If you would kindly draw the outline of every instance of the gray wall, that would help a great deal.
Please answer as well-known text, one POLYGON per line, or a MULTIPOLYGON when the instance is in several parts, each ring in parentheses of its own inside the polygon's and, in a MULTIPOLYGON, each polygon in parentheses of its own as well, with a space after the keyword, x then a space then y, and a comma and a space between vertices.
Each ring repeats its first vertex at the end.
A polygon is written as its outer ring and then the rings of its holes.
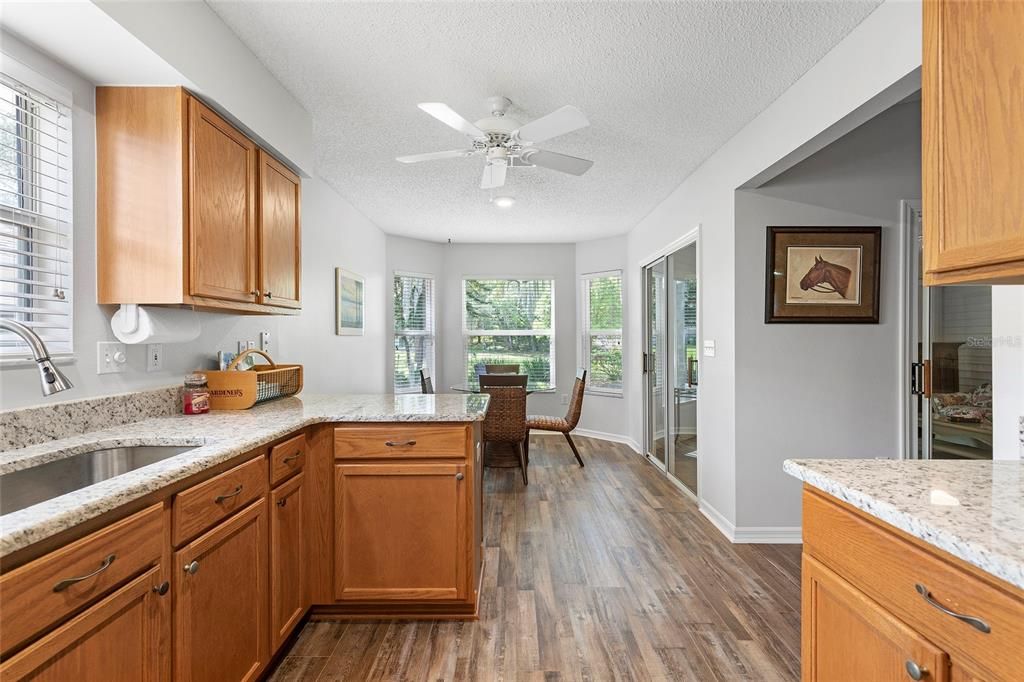
POLYGON ((736 526, 789 527, 800 526, 800 485, 781 471, 786 458, 898 457, 901 448, 899 391, 905 388, 900 376, 900 240, 898 225, 900 200, 920 198, 920 102, 912 101, 889 109, 756 190, 736 192, 736 526), (876 325, 764 324, 765 240, 768 225, 800 226, 882 225, 882 253, 880 323, 876 325))

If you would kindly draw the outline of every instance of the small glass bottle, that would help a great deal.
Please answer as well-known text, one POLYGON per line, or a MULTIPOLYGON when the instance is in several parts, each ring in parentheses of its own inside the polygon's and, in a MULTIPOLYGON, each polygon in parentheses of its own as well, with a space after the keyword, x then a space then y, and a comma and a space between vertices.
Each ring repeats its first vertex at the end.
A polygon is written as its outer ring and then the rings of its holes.
POLYGON ((209 412, 209 392, 206 374, 196 372, 185 376, 183 396, 183 407, 184 414, 200 414, 209 412))

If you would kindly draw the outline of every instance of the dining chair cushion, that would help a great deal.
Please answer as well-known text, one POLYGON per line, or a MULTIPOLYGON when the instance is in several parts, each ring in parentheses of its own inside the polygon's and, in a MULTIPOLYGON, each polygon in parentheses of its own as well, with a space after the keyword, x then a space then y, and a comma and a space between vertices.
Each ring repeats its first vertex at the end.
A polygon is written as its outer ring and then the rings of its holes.
POLYGON ((527 428, 531 429, 561 432, 570 432, 572 428, 565 418, 541 415, 529 415, 526 422, 527 428))

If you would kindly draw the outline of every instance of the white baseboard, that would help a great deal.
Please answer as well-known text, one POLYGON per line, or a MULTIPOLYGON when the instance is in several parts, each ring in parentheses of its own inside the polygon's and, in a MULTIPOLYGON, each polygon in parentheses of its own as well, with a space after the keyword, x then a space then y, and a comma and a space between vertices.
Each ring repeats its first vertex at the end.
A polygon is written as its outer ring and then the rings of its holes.
MULTIPOLYGON (((627 436, 586 429, 578 428, 572 431, 572 435, 576 435, 619 443, 627 445, 636 453, 641 453, 641 447, 634 440, 627 436)), ((531 436, 547 435, 550 436, 563 436, 558 432, 532 430, 531 436)))
POLYGON ((732 544, 800 544, 802 540, 801 527, 767 527, 753 526, 737 527, 716 509, 701 499, 699 503, 699 510, 732 544))

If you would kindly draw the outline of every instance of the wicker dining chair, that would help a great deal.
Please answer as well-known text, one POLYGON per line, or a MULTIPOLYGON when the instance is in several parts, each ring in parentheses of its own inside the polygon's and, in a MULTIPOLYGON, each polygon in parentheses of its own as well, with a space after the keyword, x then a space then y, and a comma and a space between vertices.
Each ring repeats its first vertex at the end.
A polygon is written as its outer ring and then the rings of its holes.
POLYGON ((512 374, 481 374, 478 378, 481 389, 489 387, 502 386, 517 386, 525 389, 527 387, 528 375, 512 374))
POLYGON ((421 394, 434 394, 434 389, 431 376, 428 370, 422 368, 419 370, 421 386, 421 394))
POLYGON ((485 372, 489 374, 518 374, 520 371, 520 364, 485 364, 485 372))
POLYGON ((528 485, 527 463, 525 445, 528 434, 526 426, 526 392, 523 387, 511 386, 498 386, 480 389, 491 397, 482 427, 482 439, 485 443, 504 443, 513 445, 518 456, 524 485, 528 485))
MULTIPOLYGON (((528 431, 532 429, 562 433, 567 441, 581 468, 585 465, 576 446, 570 434, 576 427, 581 416, 586 382, 587 372, 583 369, 578 369, 567 414, 564 418, 536 415, 530 415, 527 419, 527 427, 528 431)), ((529 438, 527 435, 527 463, 529 438)))

